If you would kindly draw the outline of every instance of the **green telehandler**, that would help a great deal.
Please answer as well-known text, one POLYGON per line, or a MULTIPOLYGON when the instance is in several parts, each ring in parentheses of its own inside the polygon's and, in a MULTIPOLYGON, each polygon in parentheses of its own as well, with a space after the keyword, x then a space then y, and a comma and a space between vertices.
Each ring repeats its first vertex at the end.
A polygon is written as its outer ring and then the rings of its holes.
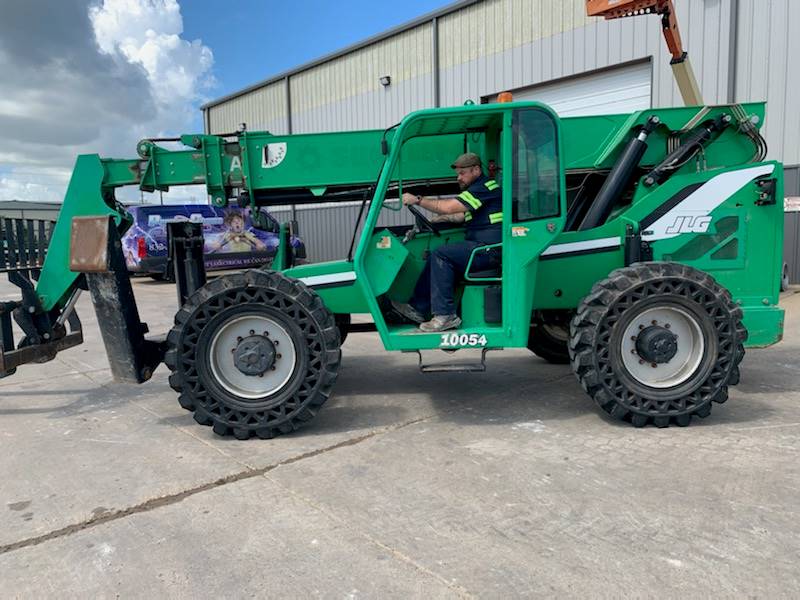
POLYGON ((25 362, 52 360, 56 353, 83 340, 74 302, 82 290, 90 290, 114 376, 121 381, 144 383, 163 360, 182 406, 220 435, 268 438, 295 430, 313 417, 332 392, 340 365, 342 340, 349 333, 374 329, 387 350, 420 353, 421 370, 483 370, 487 350, 527 347, 552 363, 569 362, 582 386, 604 412, 638 426, 687 425, 693 416, 706 417, 738 381, 745 346, 767 346, 781 340, 784 314, 778 305, 783 223, 783 165, 766 159, 766 145, 760 133, 764 104, 656 108, 623 115, 560 118, 548 107, 534 101, 418 110, 387 130, 281 136, 243 130, 226 135, 183 135, 184 150, 168 150, 155 139, 139 142, 137 158, 124 160, 79 156, 45 257, 43 240, 49 235, 32 224, 6 221, 3 233, 8 243, 0 266, 23 291, 22 300, 0 305, 0 373, 6 375, 25 362), (281 224, 279 249, 271 267, 226 275, 207 282, 202 267, 203 233, 192 223, 170 224, 170 254, 180 305, 168 335, 149 339, 139 316, 119 240, 131 221, 115 197, 116 188, 135 185, 146 192, 203 183, 215 205, 261 206, 359 200, 362 206, 349 255, 333 262, 297 265, 289 239, 296 224, 281 224), (395 199, 404 192, 449 197, 459 192, 449 163, 465 151, 478 153, 502 188, 502 260, 495 270, 476 272, 470 265, 456 289, 462 324, 458 330, 427 334, 391 312, 390 301, 407 302, 432 250, 464 239, 464 229, 451 223, 434 223, 414 206, 414 226, 378 227, 382 211, 405 210, 395 199), (477 365, 422 365, 422 350, 481 349, 477 365), (14 344, 11 313, 25 334, 14 344), (353 314, 370 314, 373 323, 351 322, 353 314))

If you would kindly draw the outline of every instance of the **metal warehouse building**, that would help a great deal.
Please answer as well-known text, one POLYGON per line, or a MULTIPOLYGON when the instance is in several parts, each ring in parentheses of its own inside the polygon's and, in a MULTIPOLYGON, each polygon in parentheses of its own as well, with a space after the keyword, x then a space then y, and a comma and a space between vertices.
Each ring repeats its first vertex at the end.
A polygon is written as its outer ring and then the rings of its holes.
MULTIPOLYGON (((585 16, 585 0, 463 0, 348 48, 204 105, 205 130, 210 133, 232 132, 244 121, 250 130, 268 130, 277 134, 384 128, 398 122, 406 113, 421 108, 462 104, 467 98, 480 102, 492 101, 500 91, 513 91, 515 99, 535 99, 548 103, 563 116, 621 112, 682 104, 669 64, 670 59, 657 17, 651 16, 609 21, 585 16)), ((682 35, 707 104, 766 100, 768 104, 764 133, 770 148, 769 158, 782 160, 786 167, 786 196, 800 196, 800 81, 791 65, 800 54, 800 0, 675 0, 682 35)), ((342 207, 337 211, 326 210, 325 227, 329 236, 334 212, 341 215, 343 229, 351 230, 355 212, 342 207)), ((323 248, 314 257, 342 256, 338 248, 323 248)), ((306 223, 316 220, 309 214, 300 217, 307 238, 313 235, 306 223)))

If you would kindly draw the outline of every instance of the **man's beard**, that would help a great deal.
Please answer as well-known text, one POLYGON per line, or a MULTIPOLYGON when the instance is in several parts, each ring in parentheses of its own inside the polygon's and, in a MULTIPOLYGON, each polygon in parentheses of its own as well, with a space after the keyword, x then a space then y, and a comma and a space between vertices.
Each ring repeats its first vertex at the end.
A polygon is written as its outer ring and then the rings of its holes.
POLYGON ((460 181, 459 180, 458 184, 461 191, 468 189, 469 185, 460 181))

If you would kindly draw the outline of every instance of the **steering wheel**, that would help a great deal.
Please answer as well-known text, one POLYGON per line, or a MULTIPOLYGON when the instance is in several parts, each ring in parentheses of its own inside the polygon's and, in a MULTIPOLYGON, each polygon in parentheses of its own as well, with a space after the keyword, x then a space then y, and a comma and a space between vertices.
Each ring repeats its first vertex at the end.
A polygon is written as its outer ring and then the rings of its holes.
POLYGON ((441 234, 435 227, 431 221, 420 210, 416 205, 408 204, 407 207, 410 212, 414 215, 417 226, 420 230, 426 230, 432 233, 437 237, 441 237, 441 234))

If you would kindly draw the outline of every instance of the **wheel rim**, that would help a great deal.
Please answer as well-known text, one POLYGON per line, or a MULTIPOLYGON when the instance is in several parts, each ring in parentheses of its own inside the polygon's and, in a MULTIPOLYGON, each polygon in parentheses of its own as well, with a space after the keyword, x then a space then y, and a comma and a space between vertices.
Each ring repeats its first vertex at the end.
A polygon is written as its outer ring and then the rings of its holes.
POLYGON ((297 356, 293 341, 286 329, 277 321, 263 315, 245 315, 230 320, 223 324, 214 335, 210 344, 209 366, 214 377, 219 385, 231 394, 248 399, 260 399, 270 395, 281 389, 290 379, 296 366, 297 356), (243 372, 237 364, 237 360, 242 356, 242 350, 269 346, 274 349, 274 357, 262 358, 267 369, 259 374, 250 374, 243 372))
POLYGON ((639 382, 649 387, 663 389, 678 386, 691 378, 702 362, 705 350, 705 342, 701 328, 695 316, 677 307, 658 307, 648 309, 637 315, 625 328, 622 338, 621 358, 628 373, 639 382), (657 361, 650 355, 643 355, 641 351, 642 335, 655 328, 660 328, 676 338, 677 348, 668 358, 657 361))

